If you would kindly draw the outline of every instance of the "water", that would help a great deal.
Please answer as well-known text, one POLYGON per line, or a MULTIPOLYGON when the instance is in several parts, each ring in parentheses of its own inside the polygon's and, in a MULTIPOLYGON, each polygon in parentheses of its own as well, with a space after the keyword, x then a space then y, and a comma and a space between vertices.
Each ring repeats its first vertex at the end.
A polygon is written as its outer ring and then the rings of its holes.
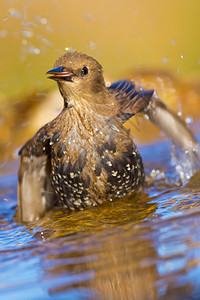
MULTIPOLYGON (((93 56, 101 61, 105 69, 110 71, 110 77, 117 78, 129 70, 149 67, 158 68, 159 76, 151 74, 149 88, 154 88, 169 104, 180 99, 188 106, 183 115, 195 115, 198 119, 199 95, 199 83, 178 82, 175 78, 161 75, 159 67, 164 70, 172 70, 180 75, 184 74, 189 75, 199 71, 200 60, 198 39, 190 32, 195 32, 199 18, 199 1, 188 6, 187 2, 154 1, 149 7, 141 1, 129 1, 127 6, 123 1, 89 2, 87 6, 83 1, 79 1, 78 16, 76 1, 1 1, 1 13, 2 27, 0 31, 1 46, 0 50, 2 71, 0 101, 8 103, 6 107, 2 106, 0 111, 5 114, 0 120, 1 130, 0 155, 5 154, 5 159, 0 159, 0 299, 24 300, 47 299, 136 299, 153 300, 200 299, 200 204, 199 171, 189 180, 198 166, 195 162, 191 163, 185 154, 173 148, 173 160, 171 165, 171 147, 169 143, 160 141, 140 147, 146 170, 147 184, 142 194, 69 215, 64 211, 56 211, 48 214, 41 220, 32 224, 19 224, 15 218, 15 211, 17 203, 17 178, 18 160, 8 160, 16 151, 20 139, 29 137, 21 128, 33 123, 34 109, 30 108, 28 117, 25 116, 25 111, 22 106, 11 106, 11 100, 21 102, 23 96, 29 95, 32 90, 44 91, 49 84, 44 75, 55 60, 66 49, 76 48, 93 56), (6 95, 12 96, 7 101, 6 95), (163 43, 158 43, 159 38, 163 43)), ((41 101, 39 94, 33 101, 41 101)), ((145 137, 151 136, 150 129, 145 137)), ((196 125, 199 133, 200 123, 196 125)), ((44 120, 44 115, 37 118, 44 120)), ((143 75, 138 79, 143 81, 143 75)))
POLYGON ((66 216, 66 211, 58 211, 48 214, 38 222, 26 225, 18 223, 14 217, 17 200, 17 175, 18 161, 12 161, 1 166, 0 173, 0 294, 2 299, 109 299, 200 299, 200 236, 199 232, 200 220, 200 196, 199 181, 200 173, 197 172, 190 182, 181 187, 171 180, 174 175, 174 170, 170 165, 170 143, 158 141, 157 143, 141 146, 140 150, 144 160, 147 176, 154 174, 152 183, 148 184, 142 194, 122 200, 117 201, 66 216))

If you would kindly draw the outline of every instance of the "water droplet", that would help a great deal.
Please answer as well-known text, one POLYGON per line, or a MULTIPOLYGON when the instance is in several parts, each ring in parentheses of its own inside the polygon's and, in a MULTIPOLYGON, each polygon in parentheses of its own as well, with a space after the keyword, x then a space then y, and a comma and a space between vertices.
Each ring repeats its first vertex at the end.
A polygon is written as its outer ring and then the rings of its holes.
POLYGON ((45 18, 41 18, 37 16, 35 16, 35 21, 42 24, 42 25, 46 25, 47 23, 47 19, 45 18))
POLYGON ((23 46, 27 45, 28 41, 27 43, 27 40, 23 39, 22 41, 22 45, 25 45, 23 46))
POLYGON ((184 57, 182 53, 181 56, 182 60, 184 57))
POLYGON ((8 11, 11 17, 18 18, 22 17, 21 16, 18 10, 14 9, 15 8, 10 8, 8 11))
POLYGON ((9 17, 5 17, 3 20, 3 22, 9 19, 7 18, 9 17))
POLYGON ((89 13, 88 12, 85 16, 85 17, 88 21, 92 21, 93 19, 92 15, 89 13))
POLYGON ((185 121, 187 125, 188 124, 192 124, 193 122, 193 121, 192 117, 188 117, 190 116, 186 117, 185 121))
POLYGON ((96 46, 94 42, 92 41, 90 41, 89 44, 90 48, 95 49, 96 46))
POLYGON ((75 51, 76 50, 71 47, 66 47, 65 49, 66 51, 75 52, 75 51))
POLYGON ((5 30, 1 30, 0 33, 0 38, 5 38, 8 34, 9 33, 5 30))
POLYGON ((40 49, 37 48, 31 45, 30 46, 28 52, 32 54, 38 55, 39 53, 40 55, 40 49))
POLYGON ((49 41, 44 37, 40 35, 35 36, 37 37, 37 39, 41 40, 45 45, 50 46, 51 44, 51 42, 49 41))
POLYGON ((27 38, 32 38, 33 36, 33 32, 32 31, 24 30, 23 29, 22 34, 27 38))
POLYGON ((166 64, 168 62, 168 58, 164 57, 163 59, 162 57, 162 62, 166 64))
POLYGON ((133 29, 133 33, 136 33, 136 31, 137 30, 133 29))
POLYGON ((34 50, 34 54, 40 54, 40 49, 36 48, 34 50))
POLYGON ((47 24, 47 19, 45 18, 41 18, 40 23, 44 25, 47 24))
POLYGON ((22 24, 23 26, 32 27, 37 27, 37 25, 31 22, 28 21, 24 22, 23 20, 22 24))

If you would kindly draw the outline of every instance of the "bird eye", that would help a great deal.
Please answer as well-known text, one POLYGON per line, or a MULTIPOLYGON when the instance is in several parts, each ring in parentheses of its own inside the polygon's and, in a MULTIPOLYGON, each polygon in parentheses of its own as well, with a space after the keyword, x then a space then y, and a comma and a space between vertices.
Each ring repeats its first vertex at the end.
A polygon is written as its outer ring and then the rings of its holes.
POLYGON ((86 66, 84 66, 81 71, 83 75, 87 75, 89 70, 88 69, 86 66))

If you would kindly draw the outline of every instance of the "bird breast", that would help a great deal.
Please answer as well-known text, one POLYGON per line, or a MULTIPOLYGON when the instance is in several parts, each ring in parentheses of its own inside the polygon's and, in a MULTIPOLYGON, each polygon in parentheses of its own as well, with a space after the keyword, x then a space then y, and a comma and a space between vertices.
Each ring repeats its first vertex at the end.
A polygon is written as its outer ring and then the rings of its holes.
POLYGON ((56 192, 59 196, 61 202, 68 203, 67 206, 72 210, 74 205, 79 208, 102 202, 106 194, 114 194, 118 197, 123 197, 140 186, 143 179, 143 168, 141 159, 138 151, 128 133, 116 120, 109 120, 105 118, 84 112, 80 115, 77 111, 70 109, 70 111, 64 112, 60 115, 60 119, 57 121, 60 129, 52 133, 51 142, 50 140, 51 148, 52 182, 56 192))

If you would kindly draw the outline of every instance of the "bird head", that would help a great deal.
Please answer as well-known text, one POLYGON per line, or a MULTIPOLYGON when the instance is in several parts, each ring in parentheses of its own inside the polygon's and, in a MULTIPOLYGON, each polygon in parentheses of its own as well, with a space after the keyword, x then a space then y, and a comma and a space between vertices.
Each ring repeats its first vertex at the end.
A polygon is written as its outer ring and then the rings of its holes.
POLYGON ((94 59, 84 54, 77 52, 68 52, 57 60, 55 64, 53 69, 47 72, 48 78, 57 81, 60 91, 63 97, 66 102, 73 102, 74 98, 80 101, 80 99, 84 99, 87 101, 93 100, 98 98, 97 95, 106 91, 106 88, 103 76, 102 68, 100 64, 94 59))

